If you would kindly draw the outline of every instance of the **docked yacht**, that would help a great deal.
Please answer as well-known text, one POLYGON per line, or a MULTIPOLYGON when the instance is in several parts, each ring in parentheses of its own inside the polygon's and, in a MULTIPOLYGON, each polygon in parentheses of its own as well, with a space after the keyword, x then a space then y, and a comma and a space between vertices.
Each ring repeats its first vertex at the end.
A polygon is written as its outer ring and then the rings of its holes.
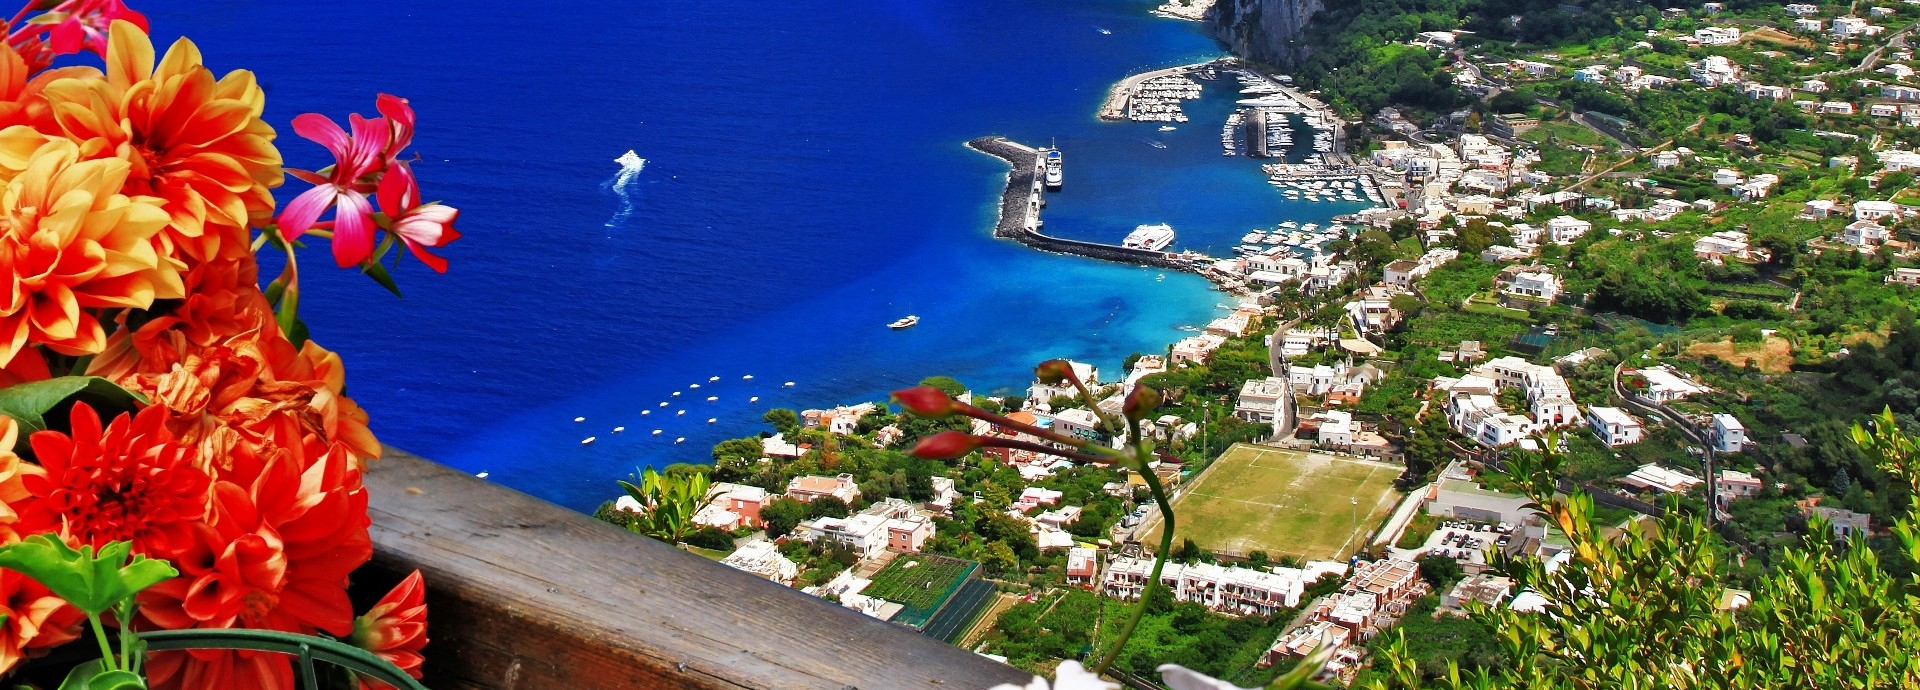
POLYGON ((1059 190, 1063 185, 1063 162, 1062 153, 1057 149, 1046 150, 1045 163, 1045 184, 1050 189, 1059 190))
POLYGON ((1159 251, 1172 244, 1175 238, 1175 233, 1169 224, 1140 225, 1122 241, 1124 247, 1159 251))

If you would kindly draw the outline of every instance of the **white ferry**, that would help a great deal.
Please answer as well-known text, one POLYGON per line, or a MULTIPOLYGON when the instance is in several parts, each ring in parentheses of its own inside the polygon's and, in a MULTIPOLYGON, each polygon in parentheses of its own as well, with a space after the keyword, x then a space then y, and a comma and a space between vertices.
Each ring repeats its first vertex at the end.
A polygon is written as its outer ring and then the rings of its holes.
POLYGON ((889 329, 899 330, 912 327, 920 321, 918 315, 909 315, 905 317, 892 322, 888 324, 889 329))
POLYGON ((1046 151, 1045 166, 1045 183, 1048 188, 1056 190, 1062 188, 1063 178, 1063 164, 1062 153, 1056 149, 1046 151))
POLYGON ((1172 244, 1175 238, 1175 233, 1169 224, 1140 225, 1122 241, 1124 247, 1159 251, 1172 244))

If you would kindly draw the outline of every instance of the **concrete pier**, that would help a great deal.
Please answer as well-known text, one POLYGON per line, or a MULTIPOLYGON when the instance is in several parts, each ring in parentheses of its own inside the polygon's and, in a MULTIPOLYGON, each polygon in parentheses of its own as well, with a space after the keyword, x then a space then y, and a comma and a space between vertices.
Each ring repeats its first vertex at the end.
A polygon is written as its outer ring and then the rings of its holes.
POLYGON ((1011 167, 1001 198, 994 236, 1014 240, 1033 248, 1053 253, 1076 255, 1116 262, 1186 271, 1209 275, 1214 258, 1195 252, 1173 253, 1054 237, 1041 232, 1040 210, 1043 205, 1044 160, 1039 150, 998 136, 988 136, 969 141, 967 147, 1007 162, 1011 167))

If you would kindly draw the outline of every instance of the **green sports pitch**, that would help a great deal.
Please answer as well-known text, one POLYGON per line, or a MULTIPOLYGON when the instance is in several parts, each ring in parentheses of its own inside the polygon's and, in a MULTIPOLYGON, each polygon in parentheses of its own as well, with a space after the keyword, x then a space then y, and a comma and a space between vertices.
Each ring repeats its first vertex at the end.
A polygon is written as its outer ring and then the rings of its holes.
MULTIPOLYGON (((1172 502, 1176 516, 1175 545, 1188 538, 1207 550, 1244 555, 1259 550, 1273 557, 1293 556, 1305 559, 1339 559, 1351 554, 1394 506, 1400 495, 1392 487, 1401 469, 1384 463, 1321 453, 1237 444, 1220 457, 1172 502)), ((1150 547, 1158 547, 1162 522, 1142 539, 1150 547)))

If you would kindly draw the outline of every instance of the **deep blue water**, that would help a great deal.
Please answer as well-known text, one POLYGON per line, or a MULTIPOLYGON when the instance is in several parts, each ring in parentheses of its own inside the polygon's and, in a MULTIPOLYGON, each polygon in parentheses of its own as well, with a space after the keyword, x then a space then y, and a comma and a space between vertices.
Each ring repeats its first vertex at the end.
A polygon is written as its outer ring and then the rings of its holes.
POLYGON ((410 261, 399 271, 404 301, 352 273, 333 270, 322 246, 307 255, 303 312, 317 340, 346 357, 351 395, 370 410, 382 440, 572 507, 586 509, 614 494, 613 480, 641 465, 704 460, 716 440, 758 432, 763 410, 866 401, 932 374, 949 374, 986 391, 1024 385, 1033 363, 1053 355, 1087 359, 1112 371, 1129 352, 1159 350, 1228 301, 1199 278, 1036 253, 988 235, 1005 165, 961 146, 970 137, 1002 133, 1034 144, 1056 138, 1068 154, 1068 185, 1046 216, 1052 231, 1115 240, 1137 223, 1172 222, 1190 247, 1289 218, 1319 221, 1346 208, 1288 202, 1264 183, 1251 160, 1220 157, 1217 133, 1231 98, 1192 106, 1210 113, 1170 134, 1141 123, 1098 123, 1093 113, 1109 85, 1129 72, 1213 58, 1219 49, 1195 25, 1150 17, 1151 0, 902 0, 885 2, 681 3, 586 0, 559 8, 498 0, 172 1, 143 3, 158 42, 189 34, 217 72, 246 67, 259 73, 289 166, 319 168, 323 152, 283 126, 299 112, 370 113, 377 91, 410 97, 421 118, 415 145, 426 196, 461 207, 463 240, 446 250, 454 269, 441 277, 410 261), (612 159, 631 148, 651 162, 624 186, 612 159), (883 324, 908 312, 924 318, 919 328, 891 333, 883 324))

